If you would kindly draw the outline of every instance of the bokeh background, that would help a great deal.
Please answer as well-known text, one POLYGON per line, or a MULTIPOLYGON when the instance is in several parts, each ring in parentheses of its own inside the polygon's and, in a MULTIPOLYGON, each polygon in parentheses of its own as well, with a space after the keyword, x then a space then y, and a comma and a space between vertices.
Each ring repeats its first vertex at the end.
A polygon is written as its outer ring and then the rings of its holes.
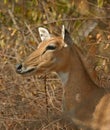
POLYGON ((48 28, 51 33, 55 35, 60 35, 62 24, 68 29, 75 44, 79 46, 84 54, 88 64, 88 70, 91 74, 93 78, 99 85, 101 87, 110 88, 110 0, 41 0, 1 0, 0 3, 0 130, 65 130, 71 130, 67 126, 63 127, 59 124, 59 120, 50 121, 50 117, 56 115, 62 115, 62 91, 61 82, 56 74, 52 74, 35 76, 23 77, 17 74, 15 68, 16 68, 16 64, 22 61, 32 52, 36 49, 38 44, 40 40, 38 33, 38 27, 41 26, 48 28))

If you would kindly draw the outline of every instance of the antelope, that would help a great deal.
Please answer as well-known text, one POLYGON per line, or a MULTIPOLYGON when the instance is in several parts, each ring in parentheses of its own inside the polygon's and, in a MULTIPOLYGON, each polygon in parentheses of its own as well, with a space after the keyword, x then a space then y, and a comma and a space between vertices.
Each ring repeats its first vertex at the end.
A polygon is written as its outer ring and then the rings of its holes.
POLYGON ((40 27, 38 29, 39 34, 42 42, 40 43, 35 51, 27 57, 25 61, 18 65, 16 69, 17 73, 21 74, 22 75, 26 75, 31 74, 29 75, 37 74, 55 72, 57 73, 62 82, 63 90, 64 90, 63 95, 63 110, 65 114, 65 116, 69 117, 74 123, 77 127, 77 129, 86 129, 86 125, 88 130, 110 130, 110 95, 109 91, 108 94, 105 89, 97 85, 96 83, 91 76, 87 68, 86 61, 85 63, 85 58, 78 46, 74 44, 74 43, 68 31, 63 26, 61 36, 52 36, 46 28, 40 27))

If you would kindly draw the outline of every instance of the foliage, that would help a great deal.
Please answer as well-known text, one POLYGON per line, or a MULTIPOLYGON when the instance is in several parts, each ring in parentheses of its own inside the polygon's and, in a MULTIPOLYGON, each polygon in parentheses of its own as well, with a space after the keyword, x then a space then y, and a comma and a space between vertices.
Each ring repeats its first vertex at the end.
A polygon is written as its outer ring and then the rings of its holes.
MULTIPOLYGON (((50 129, 60 129, 60 126, 56 123, 57 124, 52 123, 49 125, 49 118, 43 125, 42 118, 46 119, 47 115, 46 111, 47 105, 45 102, 45 92, 44 88, 45 84, 45 78, 41 76, 42 77, 21 77, 16 74, 15 69, 15 65, 26 57, 30 53, 36 48, 40 40, 38 34, 37 28, 40 26, 44 26, 49 28, 50 32, 56 35, 60 35, 61 29, 63 23, 69 31, 75 43, 81 48, 84 53, 87 60, 90 65, 89 69, 93 72, 94 78, 99 80, 101 86, 105 87, 109 81, 110 69, 110 12, 110 1, 108 0, 46 0, 1 0, 0 7, 0 70, 0 95, 1 99, 0 104, 1 108, 0 113, 0 129, 18 129, 22 130, 27 129, 37 129, 38 126, 33 122, 42 126, 41 129, 49 129, 48 127, 53 126, 50 129), (38 122, 40 118, 41 122, 38 122)), ((48 111, 49 115, 54 114, 61 114, 61 96, 62 91, 61 84, 58 79, 55 75, 48 75, 46 84, 47 88, 48 104, 48 111)))

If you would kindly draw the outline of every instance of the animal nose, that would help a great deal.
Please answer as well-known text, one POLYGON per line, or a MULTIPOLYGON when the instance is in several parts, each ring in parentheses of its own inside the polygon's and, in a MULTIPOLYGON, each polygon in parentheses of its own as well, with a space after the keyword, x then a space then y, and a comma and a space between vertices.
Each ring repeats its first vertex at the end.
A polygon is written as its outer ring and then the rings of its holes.
POLYGON ((22 64, 17 64, 16 67, 16 72, 19 73, 21 72, 22 68, 22 64))

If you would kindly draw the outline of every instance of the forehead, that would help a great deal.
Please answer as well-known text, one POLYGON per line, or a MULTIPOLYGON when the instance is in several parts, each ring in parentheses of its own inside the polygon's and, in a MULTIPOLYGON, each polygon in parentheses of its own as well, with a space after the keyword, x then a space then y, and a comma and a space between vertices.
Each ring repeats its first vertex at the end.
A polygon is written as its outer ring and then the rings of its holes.
POLYGON ((60 46, 61 44, 62 46, 63 40, 61 37, 53 37, 49 39, 42 42, 38 45, 38 48, 43 48, 49 45, 50 44, 55 44, 60 46))

